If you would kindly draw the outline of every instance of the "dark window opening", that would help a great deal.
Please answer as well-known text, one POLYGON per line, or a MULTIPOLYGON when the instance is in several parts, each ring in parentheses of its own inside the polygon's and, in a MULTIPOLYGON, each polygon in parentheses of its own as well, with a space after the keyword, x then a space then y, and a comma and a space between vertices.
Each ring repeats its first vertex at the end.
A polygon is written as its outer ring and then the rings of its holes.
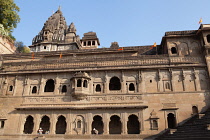
POLYGON ((54 80, 51 79, 46 82, 44 93, 45 92, 54 92, 55 85, 54 84, 54 80))
POLYGON ((58 119, 58 120, 56 124, 56 134, 65 134, 66 132, 66 126, 67 126, 66 122, 66 118, 65 117, 61 115, 58 119))
POLYGON ((86 46, 86 42, 84 42, 84 46, 86 46))
POLYGON ((103 131, 104 125, 102 119, 102 117, 97 115, 93 117, 92 128, 92 132, 90 133, 95 134, 96 134, 94 131, 94 129, 98 130, 98 134, 103 134, 104 130, 103 131))
POLYGON ((32 89, 32 93, 37 93, 37 87, 35 85, 32 89))
POLYGON ((92 45, 95 45, 95 41, 92 41, 92 45))
POLYGON ((24 134, 32 134, 34 126, 34 124, 33 120, 34 120, 32 116, 28 116, 24 125, 24 132, 23 130, 24 134))
POLYGON ((197 106, 193 106, 192 109, 192 114, 194 115, 198 114, 198 110, 197 106))
POLYGON ((88 41, 88 46, 91 46, 91 41, 88 41))
POLYGON ((77 87, 81 87, 82 82, 81 79, 78 79, 77 82, 77 87))
POLYGON ((67 86, 65 85, 62 86, 62 92, 61 90, 62 93, 67 92, 67 86))
POLYGON ((81 128, 82 123, 81 120, 78 120, 77 123, 77 128, 81 128))
POLYGON ((150 83, 152 83, 152 80, 150 80, 150 83))
POLYGON ((207 42, 210 43, 210 35, 207 35, 207 42))
POLYGON ((109 134, 121 134, 122 130, 122 124, 120 120, 120 117, 116 115, 112 115, 114 116, 111 116, 110 120, 111 120, 109 123, 109 134))
POLYGON ((0 128, 4 128, 5 122, 6 121, 1 121, 1 125, 0 128))
POLYGON ((135 115, 130 115, 128 118, 127 128, 128 132, 128 134, 140 134, 140 124, 137 116, 135 115))
POLYGON ((135 87, 133 83, 130 83, 129 86, 129 91, 135 91, 135 87))
POLYGON ((9 89, 9 91, 12 91, 13 90, 13 86, 10 86, 9 89))
POLYGON ((48 116, 44 116, 41 121, 40 124, 39 128, 42 128, 43 132, 41 133, 44 134, 49 131, 50 127, 50 118, 48 116))
POLYGON ((172 129, 176 127, 176 119, 174 114, 173 113, 169 113, 167 116, 168 128, 172 128, 172 129))
POLYGON ((121 89, 121 85, 120 80, 118 77, 112 77, 110 80, 109 86, 109 90, 120 90, 121 89))
POLYGON ((101 87, 100 84, 97 84, 96 87, 96 92, 100 92, 101 91, 101 87))
POLYGON ((44 49, 46 49, 46 46, 44 46, 44 49))
POLYGON ((87 80, 84 80, 83 85, 83 87, 87 88, 88 87, 87 84, 87 80))
POLYGON ((173 54, 177 54, 177 50, 176 47, 172 47, 171 50, 172 55, 173 54))
POLYGON ((153 125, 153 129, 158 129, 158 124, 157 120, 153 120, 152 125, 153 125))

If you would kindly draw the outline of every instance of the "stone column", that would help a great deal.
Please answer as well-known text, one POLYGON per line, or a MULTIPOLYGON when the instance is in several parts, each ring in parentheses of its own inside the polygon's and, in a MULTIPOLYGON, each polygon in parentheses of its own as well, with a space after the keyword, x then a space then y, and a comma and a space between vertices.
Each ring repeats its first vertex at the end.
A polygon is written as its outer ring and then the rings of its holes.
POLYGON ((56 114, 51 114, 50 123, 50 134, 55 134, 56 129, 56 125, 57 119, 55 115, 56 114))
POLYGON ((141 89, 142 94, 143 93, 147 93, 146 92, 145 79, 144 74, 142 71, 142 77, 141 75, 142 80, 140 85, 141 89))
POLYGON ((72 124, 73 120, 72 119, 72 115, 69 113, 68 112, 66 119, 67 126, 66 130, 66 134, 72 134, 72 124))
POLYGON ((42 74, 40 81, 39 92, 40 95, 42 95, 44 91, 44 85, 45 87, 44 83, 45 85, 44 81, 43 76, 42 74))
POLYGON ((86 117, 85 124, 86 125, 85 130, 85 134, 89 134, 90 136, 92 129, 92 125, 93 117, 92 113, 88 113, 86 117))
POLYGON ((29 95, 29 92, 28 92, 30 88, 29 79, 27 74, 25 77, 24 83, 22 84, 24 84, 23 93, 21 94, 25 95, 29 95))
POLYGON ((121 89, 123 94, 125 93, 129 93, 126 91, 126 83, 124 79, 124 72, 122 70, 121 75, 121 89))
POLYGON ((55 95, 59 94, 60 80, 58 77, 58 76, 57 74, 55 81, 55 85, 54 94, 57 94, 55 95))
POLYGON ((39 114, 36 114, 34 120, 34 127, 32 135, 33 134, 37 134, 37 132, 39 128, 41 120, 40 116, 41 117, 39 114))
POLYGON ((157 91, 159 92, 163 92, 163 85, 162 76, 159 69, 158 68, 157 79, 158 88, 157 91))
POLYGON ((201 91, 201 87, 199 81, 200 81, 199 74, 196 72, 194 72, 195 79, 195 83, 196 91, 201 91))
POLYGON ((104 133, 102 134, 107 135, 109 134, 109 123, 110 119, 108 113, 104 113, 103 116, 104 129, 104 133))
POLYGON ((5 76, 5 79, 3 81, 3 86, 2 91, 3 95, 6 95, 8 83, 7 80, 7 76, 5 76))
POLYGON ((19 134, 23 134, 24 127, 26 119, 25 116, 25 114, 21 114, 20 117, 18 125, 17 133, 19 134))
POLYGON ((124 135, 128 134, 127 130, 127 126, 128 118, 127 113, 123 113, 123 118, 121 119, 122 121, 121 120, 122 124, 122 134, 126 134, 124 135))
POLYGON ((16 95, 16 91, 17 87, 18 83, 17 85, 18 78, 17 80, 18 76, 15 76, 14 86, 13 95, 14 97, 16 95))
POLYGON ((105 72, 104 83, 104 93, 108 93, 109 90, 108 89, 109 87, 107 75, 107 72, 105 72))

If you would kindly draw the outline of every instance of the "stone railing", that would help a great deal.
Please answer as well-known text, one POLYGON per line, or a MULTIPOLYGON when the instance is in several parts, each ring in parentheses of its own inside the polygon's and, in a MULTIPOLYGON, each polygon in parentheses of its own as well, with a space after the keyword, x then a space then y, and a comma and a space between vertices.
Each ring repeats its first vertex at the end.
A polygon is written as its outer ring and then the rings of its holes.
POLYGON ((140 56, 125 58, 119 58, 112 59, 114 58, 108 58, 104 60, 99 59, 91 60, 78 61, 70 60, 60 60, 52 61, 40 61, 23 63, 4 63, 3 66, 4 70, 2 71, 12 71, 10 72, 17 71, 29 71, 50 70, 56 70, 60 69, 64 70, 67 69, 69 70, 74 69, 72 70, 79 69, 84 69, 86 68, 90 70, 91 68, 93 69, 100 68, 123 67, 142 66, 162 65, 177 64, 200 64, 204 63, 203 58, 199 57, 166 57, 160 56, 156 55, 158 56, 152 56, 148 57, 144 56, 145 57, 140 56))
POLYGON ((43 97, 45 96, 37 97, 38 96, 34 97, 35 96, 29 97, 24 97, 23 104, 23 105, 26 104, 70 104, 74 105, 75 103, 79 104, 84 103, 104 103, 124 102, 138 102, 138 103, 142 102, 142 95, 136 94, 129 94, 124 95, 123 94, 119 95, 91 95, 87 96, 84 100, 78 101, 77 101, 73 98, 70 96, 57 96, 49 97, 51 96, 43 97))

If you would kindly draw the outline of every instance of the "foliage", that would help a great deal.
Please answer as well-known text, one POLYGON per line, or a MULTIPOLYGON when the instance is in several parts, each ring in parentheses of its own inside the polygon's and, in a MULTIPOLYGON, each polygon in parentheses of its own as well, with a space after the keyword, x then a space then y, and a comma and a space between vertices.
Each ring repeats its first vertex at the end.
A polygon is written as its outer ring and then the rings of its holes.
POLYGON ((5 30, 3 25, 1 23, 0 25, 0 35, 4 36, 8 36, 8 32, 5 30))
POLYGON ((8 31, 10 35, 8 36, 11 36, 11 33, 13 29, 17 27, 17 23, 19 23, 20 19, 20 18, 17 12, 19 12, 20 9, 19 8, 14 2, 14 0, 0 0, 0 25, 1 23, 4 27, 4 29, 8 31))
POLYGON ((25 45, 24 45, 22 41, 17 41, 15 42, 16 52, 19 53, 30 53, 30 49, 25 45))

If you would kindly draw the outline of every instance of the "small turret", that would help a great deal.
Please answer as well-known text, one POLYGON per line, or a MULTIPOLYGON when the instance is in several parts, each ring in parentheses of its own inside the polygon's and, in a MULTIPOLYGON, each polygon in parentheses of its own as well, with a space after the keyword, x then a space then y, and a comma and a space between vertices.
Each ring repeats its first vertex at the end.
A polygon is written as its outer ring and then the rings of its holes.
POLYGON ((84 38, 83 36, 81 40, 82 48, 83 49, 93 49, 98 48, 99 44, 100 46, 99 38, 98 40, 97 36, 95 32, 87 32, 89 33, 84 33, 84 38))

